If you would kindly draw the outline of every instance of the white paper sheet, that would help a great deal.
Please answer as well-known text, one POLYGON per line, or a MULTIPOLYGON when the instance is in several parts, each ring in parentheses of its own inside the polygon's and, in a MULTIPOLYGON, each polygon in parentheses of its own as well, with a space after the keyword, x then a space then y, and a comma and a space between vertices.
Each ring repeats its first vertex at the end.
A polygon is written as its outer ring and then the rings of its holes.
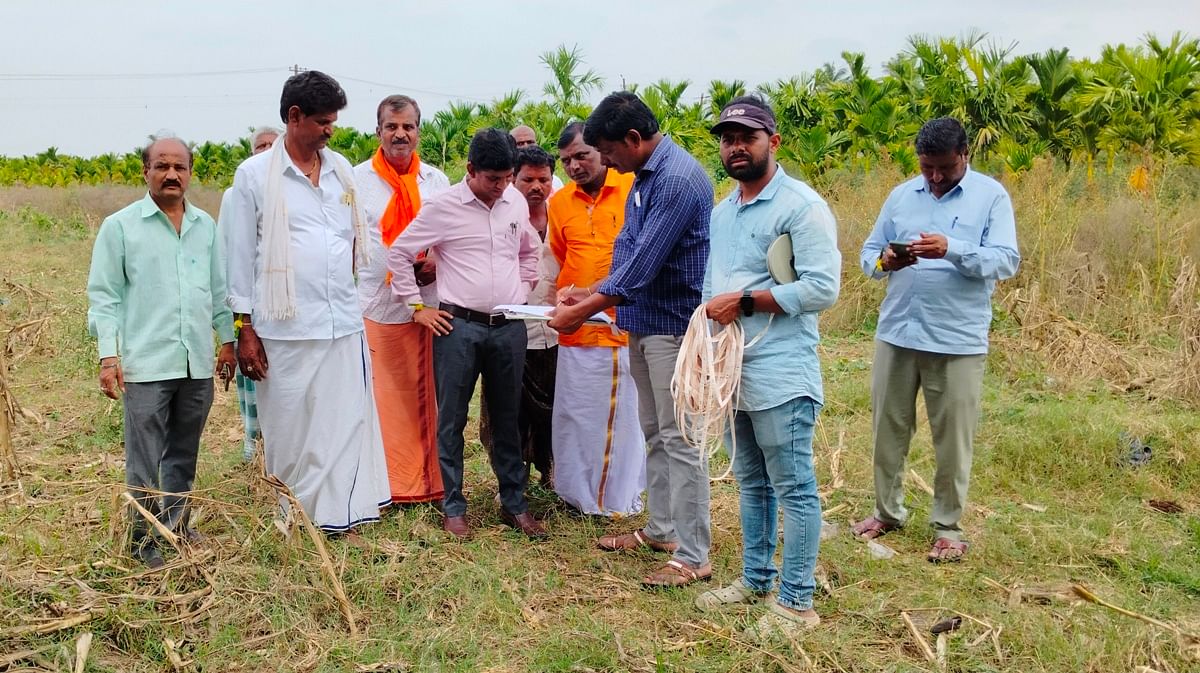
MULTIPOLYGON (((505 317, 514 320, 550 321, 553 317, 548 314, 556 307, 539 305, 497 305, 492 311, 503 313, 505 317)), ((586 322, 591 323, 609 325, 613 324, 612 320, 605 312, 599 312, 590 317, 586 322)))

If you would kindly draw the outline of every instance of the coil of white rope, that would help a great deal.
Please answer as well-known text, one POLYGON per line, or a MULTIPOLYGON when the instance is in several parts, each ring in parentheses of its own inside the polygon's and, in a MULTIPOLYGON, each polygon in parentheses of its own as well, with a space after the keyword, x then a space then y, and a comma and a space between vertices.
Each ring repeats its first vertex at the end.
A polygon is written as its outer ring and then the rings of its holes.
MULTIPOLYGON (((701 304, 693 313, 681 344, 670 386, 675 406, 676 422, 685 442, 698 449, 702 466, 707 473, 711 457, 720 450, 726 428, 732 425, 739 393, 744 352, 758 342, 770 327, 771 317, 763 331, 747 343, 740 321, 732 321, 714 333, 705 304, 701 304)), ((736 435, 731 433, 729 465, 719 477, 711 478, 715 482, 729 477, 736 454, 736 435)))

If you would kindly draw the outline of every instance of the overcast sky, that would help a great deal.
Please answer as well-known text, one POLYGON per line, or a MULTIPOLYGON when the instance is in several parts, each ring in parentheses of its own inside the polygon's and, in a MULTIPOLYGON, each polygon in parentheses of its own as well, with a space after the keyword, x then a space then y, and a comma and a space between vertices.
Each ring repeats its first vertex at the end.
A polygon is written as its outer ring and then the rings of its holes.
POLYGON ((1017 43, 1017 54, 1067 46, 1075 56, 1097 56, 1103 43, 1137 43, 1147 31, 1166 39, 1176 30, 1200 36, 1200 1, 1185 0, 1012 0, 1002 3, 860 0, 851 4, 794 0, 660 2, 613 0, 604 3, 431 1, 341 2, 211 0, 200 2, 62 0, 0 0, 0 99, 6 112, 0 155, 34 154, 54 145, 60 152, 85 155, 130 151, 156 130, 168 128, 187 140, 232 141, 256 124, 278 123, 279 91, 293 64, 330 73, 340 80, 350 100, 338 123, 373 131, 375 104, 385 95, 404 92, 417 98, 427 116, 454 98, 487 101, 515 88, 539 97, 547 75, 537 56, 562 44, 579 46, 588 64, 606 79, 603 93, 619 88, 622 81, 648 83, 661 78, 692 80, 689 99, 699 97, 711 79, 741 79, 752 85, 811 70, 849 50, 865 52, 873 72, 904 47, 907 36, 918 33, 957 36, 977 28, 1001 44, 1017 43))

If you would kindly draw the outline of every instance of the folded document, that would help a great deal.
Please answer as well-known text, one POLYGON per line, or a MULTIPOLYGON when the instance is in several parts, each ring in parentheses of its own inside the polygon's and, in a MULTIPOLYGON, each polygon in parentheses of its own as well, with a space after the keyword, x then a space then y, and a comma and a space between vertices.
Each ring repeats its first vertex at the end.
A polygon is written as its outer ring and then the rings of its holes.
MULTIPOLYGON (((492 310, 503 314, 507 319, 516 320, 547 321, 553 319, 549 313, 556 307, 537 305, 498 305, 492 310)), ((586 323, 609 325, 610 326, 614 324, 611 318, 604 312, 599 312, 589 318, 586 323)))

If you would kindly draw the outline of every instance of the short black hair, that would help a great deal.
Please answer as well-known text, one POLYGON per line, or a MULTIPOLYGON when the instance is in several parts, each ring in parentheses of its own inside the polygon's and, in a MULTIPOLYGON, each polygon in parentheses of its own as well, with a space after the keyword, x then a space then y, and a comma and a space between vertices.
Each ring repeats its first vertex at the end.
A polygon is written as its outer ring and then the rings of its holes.
POLYGON ((561 133, 557 142, 557 148, 561 151, 572 143, 579 136, 583 135, 585 126, 584 122, 576 121, 568 124, 561 133))
POLYGON ((160 137, 152 136, 150 141, 141 151, 141 157, 143 168, 149 168, 150 164, 150 155, 153 145, 160 141, 171 140, 178 142, 185 150, 187 154, 189 168, 193 167, 193 152, 191 147, 181 139, 175 136, 162 136, 160 137))
POLYGON ((650 108, 632 92, 622 91, 607 95, 592 112, 585 123, 584 134, 584 142, 594 147, 600 139, 613 142, 623 140, 629 131, 635 131, 644 139, 650 139, 659 132, 659 124, 650 108))
POLYGON ((467 158, 475 170, 505 171, 513 169, 516 163, 517 150, 515 142, 509 134, 495 127, 486 127, 478 130, 474 135, 470 143, 467 158))
POLYGON ((926 122, 921 128, 915 140, 915 147, 918 155, 930 156, 951 153, 965 154, 968 150, 968 139, 965 129, 960 121, 951 117, 940 117, 926 122))
POLYGON ((405 95, 390 95, 383 99, 379 104, 377 108, 377 126, 381 124, 382 114, 385 108, 393 112, 400 112, 411 106, 415 110, 418 126, 421 121, 421 111, 419 106, 413 98, 405 95))
POLYGON ((556 158, 544 149, 538 146, 529 146, 518 149, 513 170, 515 175, 520 171, 522 167, 527 166, 536 168, 541 167, 548 167, 553 174, 556 163, 556 158))
POLYGON ((282 121, 286 124, 288 120, 288 112, 292 106, 298 107, 303 114, 308 115, 336 112, 344 109, 347 105, 346 93, 335 79, 319 71, 311 70, 295 74, 285 82, 281 96, 280 113, 282 121))

